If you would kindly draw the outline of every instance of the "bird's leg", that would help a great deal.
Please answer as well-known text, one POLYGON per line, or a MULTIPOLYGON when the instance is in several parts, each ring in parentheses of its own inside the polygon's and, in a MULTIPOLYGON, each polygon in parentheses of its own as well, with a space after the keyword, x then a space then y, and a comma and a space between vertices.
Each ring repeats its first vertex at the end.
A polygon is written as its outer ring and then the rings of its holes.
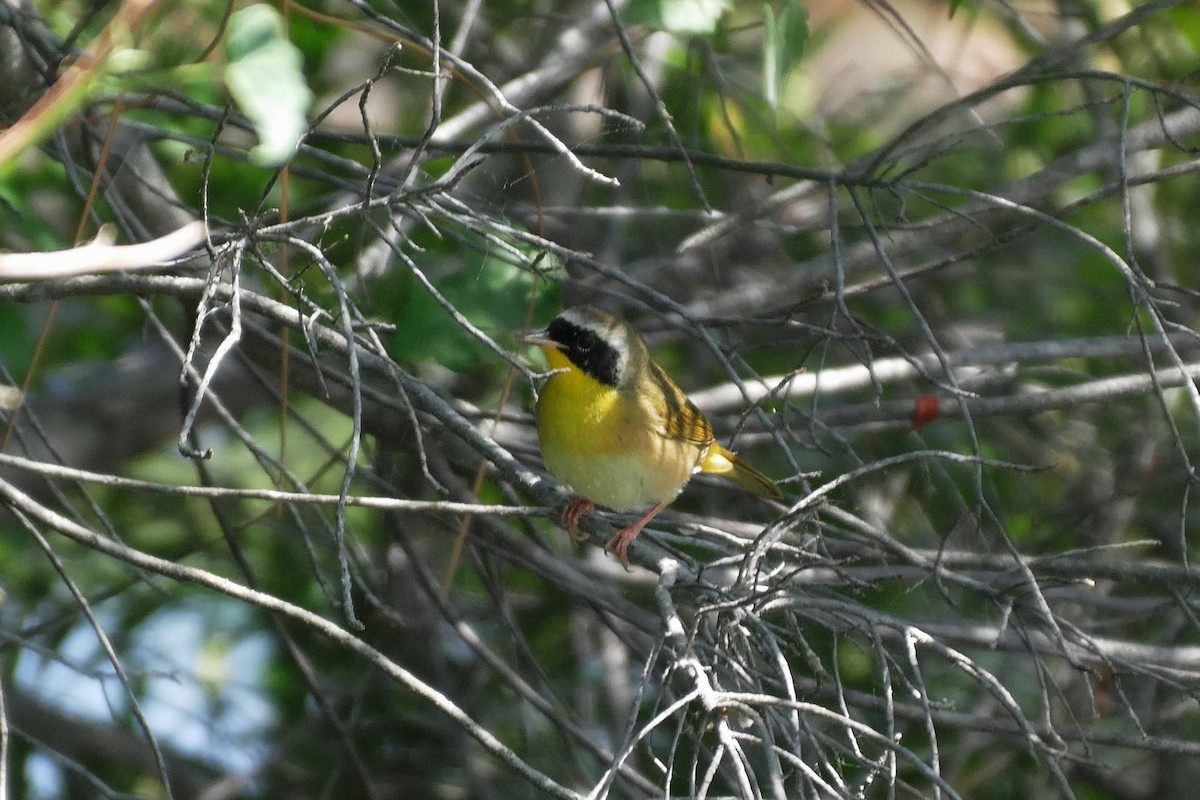
POLYGON ((628 548, 644 527, 659 513, 666 507, 670 500, 664 500, 651 508, 647 513, 630 525, 614 534, 605 547, 605 551, 616 556, 625 568, 629 568, 627 553, 628 548))
POLYGON ((567 502, 562 512, 562 520, 568 533, 575 542, 584 542, 588 537, 586 533, 581 533, 578 529, 578 521, 583 515, 591 512, 595 508, 595 504, 591 501, 581 497, 576 497, 567 502))

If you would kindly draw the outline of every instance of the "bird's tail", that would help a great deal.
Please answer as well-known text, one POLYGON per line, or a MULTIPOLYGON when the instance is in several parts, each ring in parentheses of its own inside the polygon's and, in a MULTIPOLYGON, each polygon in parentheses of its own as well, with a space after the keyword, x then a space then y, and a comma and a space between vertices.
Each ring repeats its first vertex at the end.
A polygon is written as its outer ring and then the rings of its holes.
POLYGON ((735 454, 715 442, 708 448, 699 465, 701 471, 726 477, 759 497, 774 499, 782 499, 782 493, 776 483, 735 454))

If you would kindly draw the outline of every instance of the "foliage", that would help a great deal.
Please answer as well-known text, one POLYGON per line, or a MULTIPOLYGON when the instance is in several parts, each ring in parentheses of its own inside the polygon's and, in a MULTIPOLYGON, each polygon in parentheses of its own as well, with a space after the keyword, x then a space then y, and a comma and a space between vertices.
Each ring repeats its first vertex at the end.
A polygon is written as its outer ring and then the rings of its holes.
POLYGON ((1200 768, 1196 589, 1197 283, 1200 117, 1195 81, 1200 19, 1191 3, 1160 0, 1119 13, 1106 4, 696 2, 415 4, 77 4, 0 2, 0 153, 0 238, 14 254, 73 247, 111 221, 129 243, 155 239, 196 218, 208 224, 208 245, 150 269, 0 284, 0 383, 26 389, 23 406, 5 410, 0 464, 1 797, 832 797, 1111 798, 1188 796, 1200 768), (528 408, 542 368, 517 338, 575 302, 606 306, 635 323, 726 442, 785 486, 785 503, 762 502, 701 475, 634 545, 628 573, 597 548, 628 517, 603 509, 583 520, 590 541, 576 547, 556 523, 567 493, 543 472, 528 408))

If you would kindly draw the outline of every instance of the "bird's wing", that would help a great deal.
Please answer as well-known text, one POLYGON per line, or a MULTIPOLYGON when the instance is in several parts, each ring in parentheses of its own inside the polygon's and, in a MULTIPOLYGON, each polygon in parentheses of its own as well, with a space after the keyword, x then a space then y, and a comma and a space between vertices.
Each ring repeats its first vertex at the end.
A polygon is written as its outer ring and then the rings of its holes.
POLYGON ((656 431, 667 438, 679 441, 691 442, 701 446, 715 441, 712 426, 703 414, 687 397, 684 393, 657 363, 649 362, 651 379, 661 391, 664 402, 665 413, 656 413, 656 431))

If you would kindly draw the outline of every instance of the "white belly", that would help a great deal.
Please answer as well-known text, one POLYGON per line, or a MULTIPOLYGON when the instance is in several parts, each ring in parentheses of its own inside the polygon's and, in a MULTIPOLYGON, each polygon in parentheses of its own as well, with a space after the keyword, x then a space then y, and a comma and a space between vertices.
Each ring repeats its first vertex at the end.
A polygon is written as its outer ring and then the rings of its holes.
POLYGON ((572 455, 553 447, 543 447, 543 456, 548 469, 580 496, 618 511, 631 510, 674 498, 683 488, 693 471, 692 465, 673 468, 669 465, 657 464, 649 468, 643 459, 620 453, 588 453, 572 455))

